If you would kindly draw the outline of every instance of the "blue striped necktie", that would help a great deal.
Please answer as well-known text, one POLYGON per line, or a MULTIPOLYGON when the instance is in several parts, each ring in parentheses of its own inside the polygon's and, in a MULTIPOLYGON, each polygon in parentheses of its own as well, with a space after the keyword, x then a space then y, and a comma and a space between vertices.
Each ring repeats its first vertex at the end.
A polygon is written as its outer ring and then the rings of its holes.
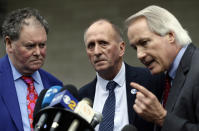
POLYGON ((106 90, 109 90, 109 95, 104 105, 102 115, 103 113, 103 119, 99 127, 99 131, 113 131, 114 126, 114 122, 115 108, 115 95, 114 90, 117 84, 117 83, 113 81, 109 81, 106 87, 106 90))

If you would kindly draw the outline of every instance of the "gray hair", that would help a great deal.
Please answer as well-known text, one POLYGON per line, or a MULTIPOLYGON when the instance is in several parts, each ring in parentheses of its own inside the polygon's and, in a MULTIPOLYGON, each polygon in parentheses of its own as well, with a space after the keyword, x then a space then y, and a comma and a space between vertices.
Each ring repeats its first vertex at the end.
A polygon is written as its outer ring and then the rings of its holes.
POLYGON ((127 29, 132 23, 132 22, 141 17, 145 17, 147 21, 147 23, 151 31, 156 33, 160 35, 161 36, 163 36, 173 31, 176 36, 176 42, 181 45, 187 45, 191 43, 192 41, 186 30, 184 29, 183 28, 179 22, 176 17, 167 10, 158 6, 152 5, 147 7, 133 15, 127 18, 125 22, 127 29))
POLYGON ((13 11, 9 14, 8 15, 5 19, 2 25, 2 35, 5 40, 6 35, 7 36, 9 36, 11 40, 18 40, 20 35, 21 29, 23 25, 27 25, 30 24, 26 22, 25 19, 33 18, 41 24, 45 29, 46 33, 48 33, 49 29, 47 21, 45 20, 43 16, 42 17, 37 9, 30 8, 28 7, 26 8, 18 9, 13 11))

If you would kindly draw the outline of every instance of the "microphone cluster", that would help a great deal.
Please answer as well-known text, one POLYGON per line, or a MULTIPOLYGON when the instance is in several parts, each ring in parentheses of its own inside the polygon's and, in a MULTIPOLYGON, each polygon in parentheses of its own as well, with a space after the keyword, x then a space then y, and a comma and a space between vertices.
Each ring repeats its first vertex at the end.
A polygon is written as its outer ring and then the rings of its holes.
POLYGON ((90 99, 86 98, 85 98, 80 101, 77 100, 78 96, 77 89, 72 85, 68 85, 63 87, 59 86, 53 86, 47 90, 47 89, 42 90, 40 94, 36 103, 34 112, 33 116, 34 120, 33 121, 34 131, 56 131, 60 130, 77 131, 94 131, 95 126, 101 122, 102 118, 102 114, 100 113, 96 113, 92 108, 92 103, 90 99))

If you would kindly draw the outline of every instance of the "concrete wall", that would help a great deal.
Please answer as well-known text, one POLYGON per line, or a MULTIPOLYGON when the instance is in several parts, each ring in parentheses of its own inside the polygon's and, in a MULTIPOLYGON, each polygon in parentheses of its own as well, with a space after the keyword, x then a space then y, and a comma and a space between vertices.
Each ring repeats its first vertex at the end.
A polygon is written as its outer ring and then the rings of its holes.
MULTIPOLYGON (((94 70, 90 64, 86 54, 83 39, 83 35, 84 31, 91 22, 99 18, 105 18, 109 19, 123 28, 123 22, 127 17, 145 7, 149 5, 154 4, 159 5, 166 8, 170 11, 173 12, 182 24, 189 32, 195 44, 199 45, 198 29, 199 29, 199 0, 132 0, 0 0, 4 2, 3 3, 2 7, 6 8, 7 12, 8 12, 17 8, 28 7, 26 6, 33 7, 39 9, 41 14, 45 16, 49 23, 50 27, 50 32, 48 36, 48 41, 47 46, 48 50, 47 59, 45 64, 43 68, 53 74, 61 80, 66 84, 73 84, 79 87, 85 84, 94 78, 95 74, 94 70)), ((137 60, 135 51, 128 45, 128 42, 125 37, 127 44, 127 48, 125 56, 125 61, 132 65, 139 66, 143 65, 137 60)), ((0 57, 5 56, 5 47, 2 41, 1 43, 0 50, 0 57)))

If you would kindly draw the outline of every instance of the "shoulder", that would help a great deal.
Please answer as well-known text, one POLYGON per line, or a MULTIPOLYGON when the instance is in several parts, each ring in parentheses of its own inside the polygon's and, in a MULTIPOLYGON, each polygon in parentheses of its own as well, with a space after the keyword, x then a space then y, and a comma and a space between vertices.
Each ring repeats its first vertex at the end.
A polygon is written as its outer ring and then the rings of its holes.
POLYGON ((141 67, 137 67, 131 66, 127 64, 125 64, 126 70, 126 78, 127 82, 130 81, 131 81, 141 84, 141 85, 146 86, 150 80, 151 78, 152 80, 152 76, 150 72, 147 68, 141 67))
POLYGON ((63 83, 54 76, 48 72, 42 69, 40 69, 38 70, 41 76, 42 81, 48 82, 52 85, 62 85, 63 87, 63 83))
POLYGON ((78 92, 78 94, 80 98, 81 99, 85 97, 87 97, 93 100, 94 98, 95 91, 97 79, 95 78, 94 80, 81 87, 78 92))
POLYGON ((131 74, 136 74, 136 75, 140 74, 144 74, 151 75, 150 71, 146 68, 142 67, 139 67, 131 66, 125 63, 126 71, 126 73, 131 74))
POLYGON ((158 79, 159 80, 164 78, 164 73, 161 73, 156 75, 152 75, 149 69, 148 69, 144 67, 137 67, 131 66, 125 63, 126 71, 126 75, 127 77, 130 76, 134 75, 135 77, 142 78, 148 80, 158 79))
POLYGON ((193 54, 193 56, 192 61, 198 63, 199 63, 198 58, 199 60, 199 48, 196 48, 193 54))
POLYGON ((194 76, 194 75, 198 75, 199 71, 198 68, 199 60, 198 62, 199 56, 199 48, 198 48, 194 45, 193 44, 189 44, 180 62, 180 66, 178 67, 179 69, 177 70, 179 73, 180 69, 179 71, 180 68, 185 74, 189 73, 190 74, 194 76))
POLYGON ((2 69, 2 66, 8 66, 4 64, 9 64, 8 57, 7 55, 1 58, 0 59, 0 66, 2 69))

